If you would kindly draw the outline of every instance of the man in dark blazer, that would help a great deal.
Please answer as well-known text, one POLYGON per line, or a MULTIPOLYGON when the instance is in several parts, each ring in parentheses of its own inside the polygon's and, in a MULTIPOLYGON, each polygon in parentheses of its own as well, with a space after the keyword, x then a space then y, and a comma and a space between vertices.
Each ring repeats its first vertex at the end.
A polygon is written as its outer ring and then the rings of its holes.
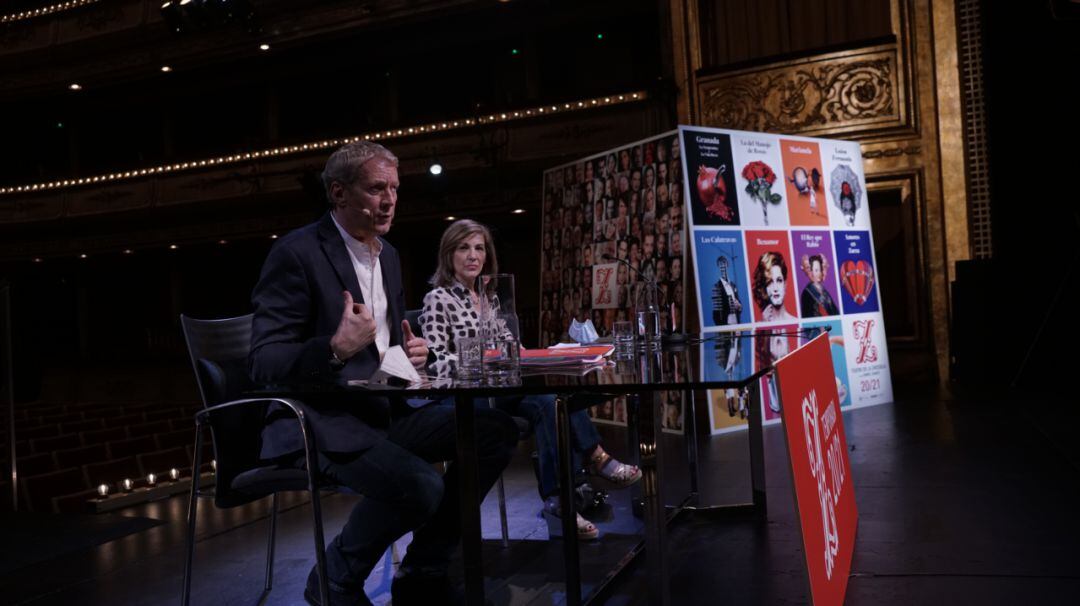
MULTIPOLYGON (((397 158, 381 145, 365 141, 347 144, 332 154, 322 175, 331 209, 317 222, 289 233, 278 241, 269 254, 252 295, 254 315, 249 371, 259 384, 285 380, 341 382, 371 377, 387 349, 400 344, 415 367, 422 368, 429 359, 424 339, 413 336, 404 317, 404 299, 399 258, 395 249, 382 238, 390 229, 397 202, 397 158)), ((456 458, 454 408, 442 403, 419 405, 398 399, 359 397, 349 402, 308 403, 306 412, 315 433, 321 475, 363 494, 341 532, 326 549, 331 605, 370 604, 363 590, 363 582, 392 541, 412 530, 415 536, 392 584, 394 605, 454 603, 461 595, 446 579, 449 558, 460 538, 456 465, 442 477, 429 464, 456 458)), ((486 494, 508 462, 517 439, 517 428, 507 415, 491 408, 475 411, 480 487, 486 494)), ((294 423, 280 411, 270 411, 262 436, 262 458, 302 466, 302 439, 294 423)), ((313 567, 304 594, 308 603, 319 604, 318 578, 313 567)))

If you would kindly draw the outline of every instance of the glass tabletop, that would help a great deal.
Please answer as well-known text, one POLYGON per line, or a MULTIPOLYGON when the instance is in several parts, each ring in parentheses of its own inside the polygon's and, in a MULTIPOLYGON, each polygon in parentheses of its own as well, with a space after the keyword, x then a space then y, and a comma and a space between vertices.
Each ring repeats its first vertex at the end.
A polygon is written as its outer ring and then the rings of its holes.
POLYGON ((435 397, 464 396, 485 397, 515 394, 537 394, 559 392, 624 394, 660 391, 709 389, 742 389, 770 371, 771 366, 753 370, 750 364, 737 364, 726 370, 723 364, 707 364, 703 374, 700 361, 703 355, 722 360, 734 339, 756 337, 748 332, 743 334, 727 333, 688 337, 681 341, 665 340, 648 349, 640 344, 631 349, 615 349, 601 362, 558 365, 531 365, 523 362, 515 371, 485 372, 467 377, 452 372, 444 376, 424 376, 421 381, 411 383, 393 378, 380 381, 350 381, 346 383, 282 383, 264 386, 257 393, 283 395, 350 393, 367 393, 394 394, 406 397, 435 397))

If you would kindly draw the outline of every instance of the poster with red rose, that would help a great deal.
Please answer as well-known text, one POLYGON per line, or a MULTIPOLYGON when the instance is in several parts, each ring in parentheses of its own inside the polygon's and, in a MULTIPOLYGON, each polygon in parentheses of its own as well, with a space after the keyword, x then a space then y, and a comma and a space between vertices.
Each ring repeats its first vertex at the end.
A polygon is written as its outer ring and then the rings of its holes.
POLYGON ((730 137, 725 134, 687 130, 683 132, 684 142, 684 155, 692 218, 695 225, 740 225, 740 211, 736 191, 735 168, 732 156, 730 137))
POLYGON ((733 132, 731 136, 733 158, 735 163, 737 194, 740 211, 741 225, 745 227, 783 227, 789 224, 787 193, 782 176, 782 159, 776 138, 757 133, 733 132))

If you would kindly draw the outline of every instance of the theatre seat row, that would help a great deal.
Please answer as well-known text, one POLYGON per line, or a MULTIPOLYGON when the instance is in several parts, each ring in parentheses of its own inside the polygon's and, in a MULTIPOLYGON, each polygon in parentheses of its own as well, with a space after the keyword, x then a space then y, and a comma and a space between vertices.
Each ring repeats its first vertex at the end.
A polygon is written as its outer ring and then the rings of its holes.
MULTIPOLYGON (((23 510, 41 513, 82 512, 87 510, 87 502, 96 496, 97 485, 107 484, 112 492, 120 491, 119 484, 125 479, 131 479, 139 486, 144 486, 148 475, 152 473, 156 475, 159 482, 168 480, 170 469, 180 470, 182 477, 191 477, 190 469, 193 458, 193 448, 189 445, 161 449, 64 468, 54 471, 32 475, 20 475, 20 506, 23 510)), ((203 453, 204 466, 202 471, 209 471, 212 452, 208 446, 203 453)))
MULTIPOLYGON (((125 478, 144 478, 148 473, 165 474, 172 468, 185 469, 191 465, 190 446, 194 441, 194 415, 202 406, 195 404, 136 404, 126 407, 109 404, 84 403, 75 405, 18 405, 16 411, 16 451, 21 510, 44 511, 84 511, 87 499, 94 497, 98 484, 113 484, 125 478)), ((11 498, 9 450, 5 448, 0 458, 6 486, 0 493, 0 511, 11 510, 11 498)), ((204 460, 209 461, 212 456, 208 450, 204 460)))

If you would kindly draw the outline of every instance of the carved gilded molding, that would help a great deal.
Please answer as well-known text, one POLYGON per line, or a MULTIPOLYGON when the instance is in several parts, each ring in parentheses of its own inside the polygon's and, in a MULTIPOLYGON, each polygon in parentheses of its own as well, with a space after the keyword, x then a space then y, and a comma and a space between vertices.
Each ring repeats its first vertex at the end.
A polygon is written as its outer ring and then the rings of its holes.
POLYGON ((700 123, 709 126, 756 131, 811 135, 827 132, 833 136, 841 133, 852 139, 898 132, 910 133, 914 126, 907 102, 907 87, 897 45, 890 44, 822 55, 731 72, 699 77, 697 81, 700 123))

